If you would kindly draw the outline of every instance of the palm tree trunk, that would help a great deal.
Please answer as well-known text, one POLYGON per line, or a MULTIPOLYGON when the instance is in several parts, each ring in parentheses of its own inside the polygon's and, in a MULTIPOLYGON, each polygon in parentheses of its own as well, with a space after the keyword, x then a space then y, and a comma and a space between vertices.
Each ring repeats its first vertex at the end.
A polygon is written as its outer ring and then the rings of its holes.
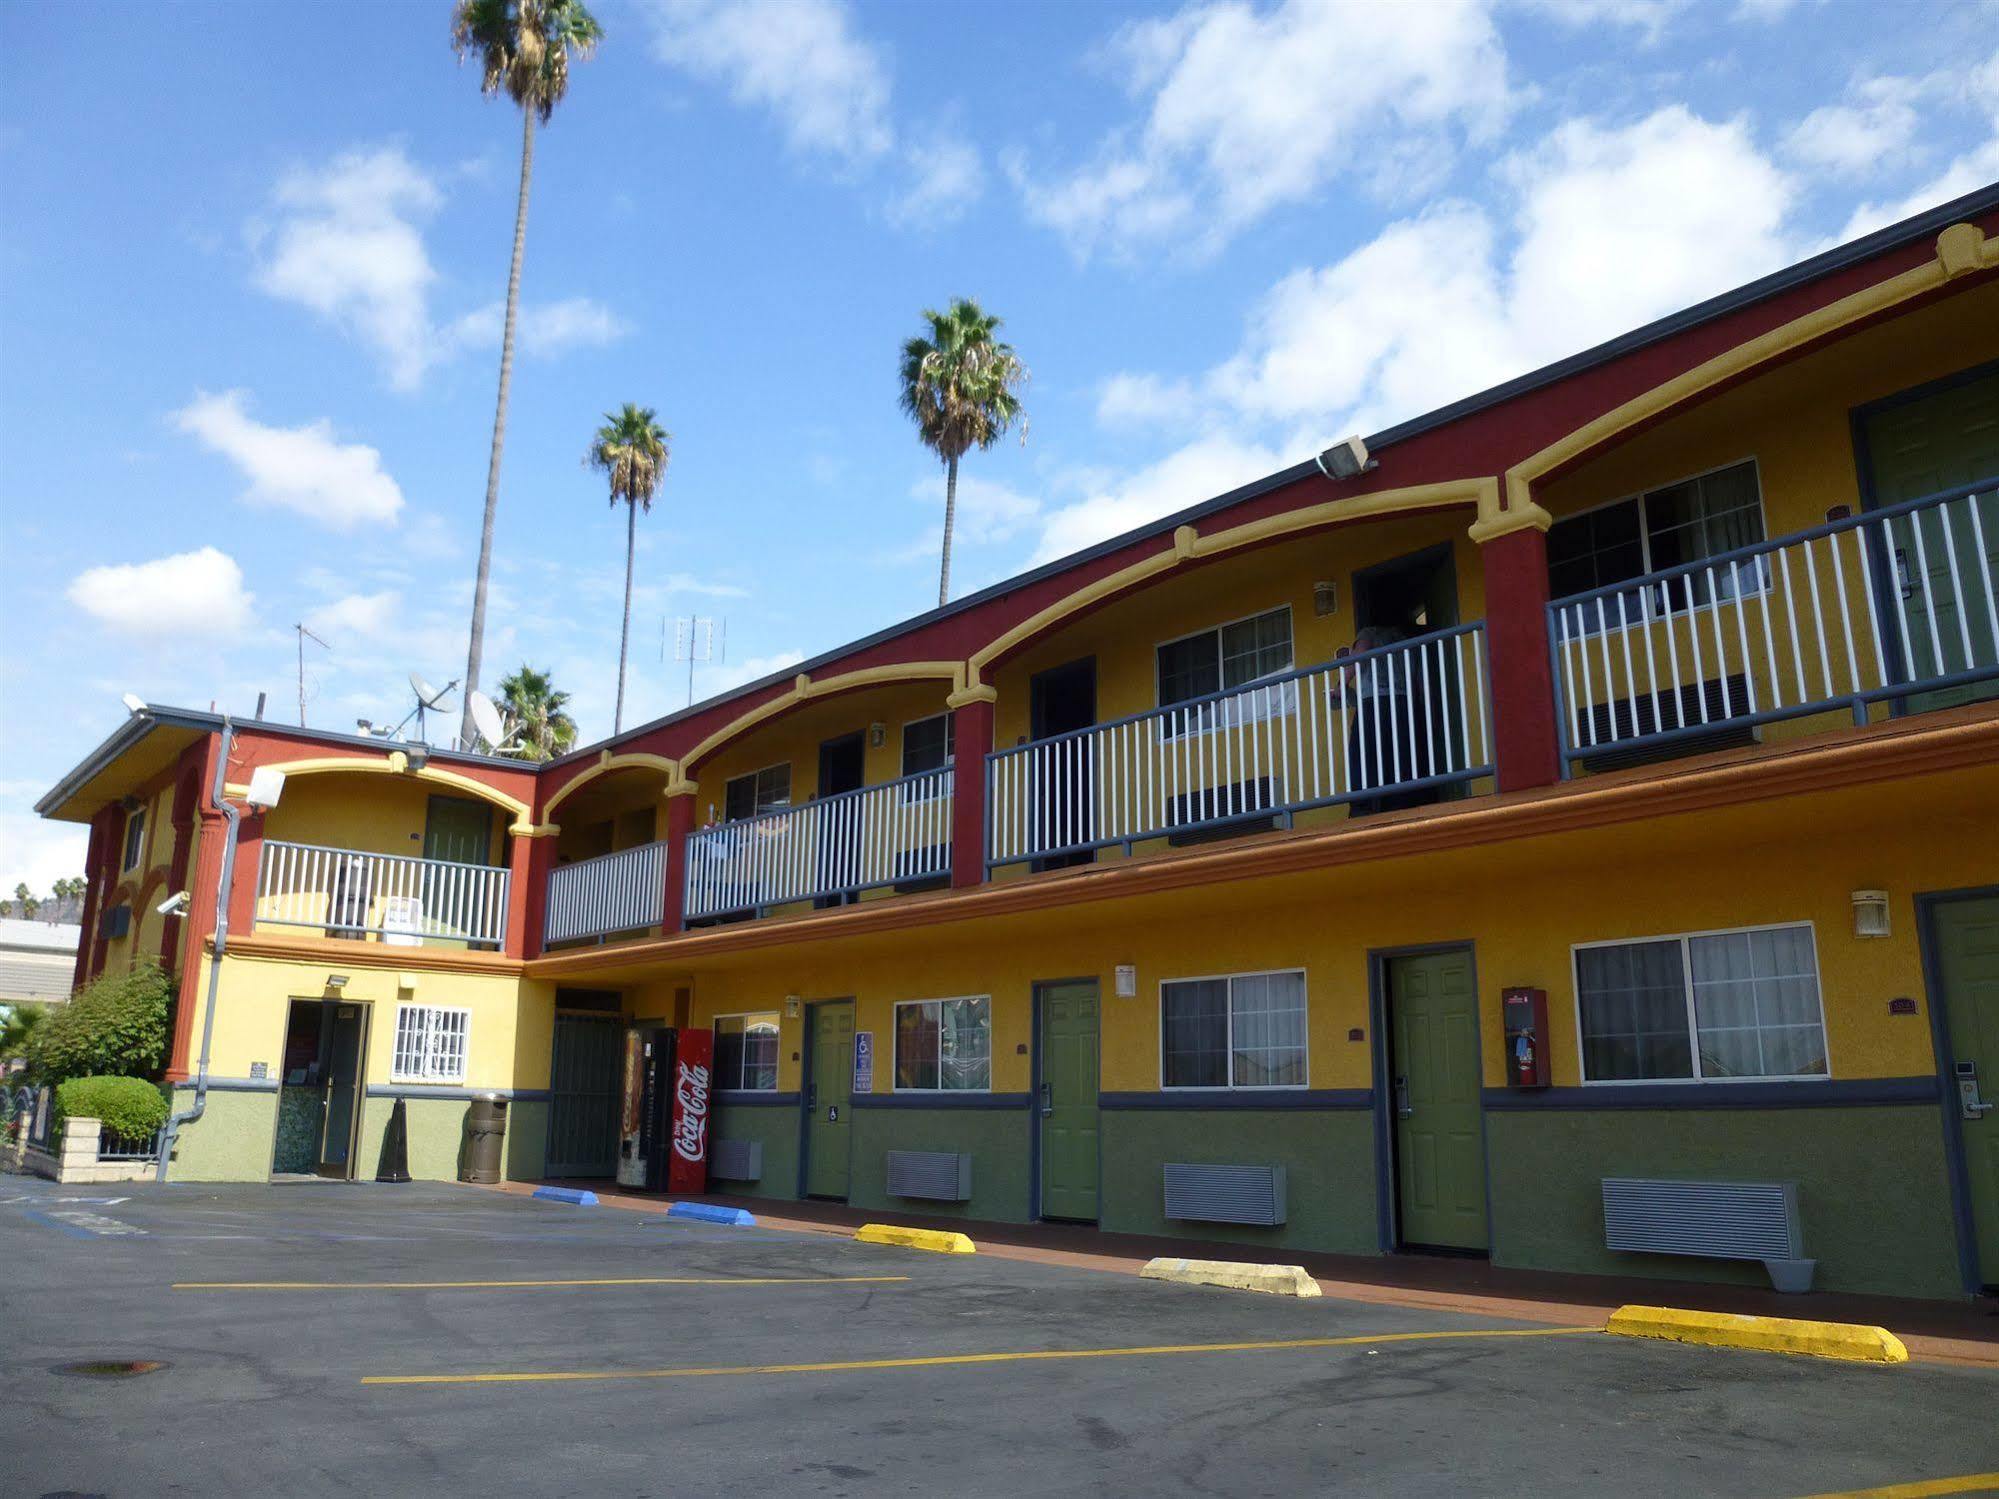
POLYGON ((958 459, 954 456, 947 460, 947 481, 946 504, 942 536, 942 546, 938 603, 940 607, 948 602, 953 534, 955 521, 955 498, 958 474, 958 459))
POLYGON ((621 730, 623 702, 624 698, 630 610, 634 568, 636 503, 628 499, 628 524, 627 553, 616 701, 614 713, 614 735, 621 730))
POLYGON ((534 109, 523 107, 524 122, 516 221, 506 302, 496 413, 490 450, 480 550, 476 576, 460 735, 461 745, 470 748, 476 733, 470 710, 471 694, 478 689, 483 658, 483 641, 497 502, 497 497, 509 393, 534 146, 534 109))

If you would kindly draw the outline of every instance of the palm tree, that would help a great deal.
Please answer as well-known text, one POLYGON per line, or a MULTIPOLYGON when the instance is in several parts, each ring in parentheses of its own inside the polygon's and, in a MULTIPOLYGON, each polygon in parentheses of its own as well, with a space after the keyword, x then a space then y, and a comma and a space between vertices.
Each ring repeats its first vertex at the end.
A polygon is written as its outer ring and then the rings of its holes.
POLYGON ((523 133, 516 219, 504 319, 500 372, 471 623, 461 743, 476 742, 470 709, 471 695, 479 686, 500 466, 505 430, 537 114, 544 126, 567 91, 570 57, 587 58, 601 39, 601 26, 579 0, 458 0, 452 15, 452 44, 461 62, 476 53, 482 64, 481 93, 505 92, 523 111, 523 133))
POLYGON ((1027 423, 1017 393, 1029 374, 1012 347, 994 338, 1002 319, 987 315, 972 299, 958 298, 942 313, 927 309, 921 315, 929 325, 929 335, 910 338, 903 344, 900 369, 900 406, 917 424, 919 439, 936 454, 946 469, 946 500, 940 569, 939 606, 948 602, 959 459, 973 448, 990 448, 1018 420, 1024 443, 1027 423))
POLYGON ((525 664, 501 681, 497 704, 504 716, 509 734, 520 734, 523 758, 538 762, 547 761, 573 747, 577 734, 576 724, 564 710, 571 694, 554 689, 549 672, 538 672, 525 664))
POLYGON ((628 505, 627 548, 614 733, 621 731, 634 565, 636 516, 641 505, 648 510, 668 467, 671 434, 657 424, 655 410, 626 403, 618 412, 605 414, 605 425, 599 428, 585 458, 588 465, 605 473, 609 482, 609 501, 614 506, 622 500, 628 505))

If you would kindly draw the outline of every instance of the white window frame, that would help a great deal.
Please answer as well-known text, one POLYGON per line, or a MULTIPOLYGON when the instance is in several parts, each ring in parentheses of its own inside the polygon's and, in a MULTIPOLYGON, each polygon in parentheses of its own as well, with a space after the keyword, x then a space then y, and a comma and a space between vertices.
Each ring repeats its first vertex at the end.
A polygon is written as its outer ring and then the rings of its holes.
MULTIPOLYGON (((1597 587, 1624 588, 1652 587, 1645 581, 1654 570, 1651 537, 1644 506, 1647 495, 1682 484, 1688 484, 1747 464, 1755 479, 1756 509, 1765 544, 1773 539, 1770 531, 1765 490, 1758 456, 1752 453, 1691 473, 1662 480, 1555 517, 1552 526, 1621 504, 1636 503, 1639 508, 1638 536, 1641 555, 1641 574, 1620 584, 1604 584, 1597 587)), ((1740 591, 1724 599, 1718 596, 1689 608, 1682 602, 1674 602, 1669 591, 1666 609, 1652 612, 1650 623, 1697 616, 1722 605, 1756 598, 1769 591, 1772 583, 1768 567, 1752 561, 1753 575, 1740 591)), ((1602 626, 1593 618, 1594 608, 1584 611, 1580 638, 1593 636, 1601 630, 1613 634, 1625 629, 1645 629, 1647 618, 1627 618, 1621 625, 1613 616, 1606 599, 1602 626)), ((1557 597, 1551 600, 1560 611, 1564 599, 1557 597)))
MULTIPOLYGON (((948 710, 906 721, 901 726, 898 759, 898 780, 912 775, 941 778, 940 772, 955 768, 955 725, 952 710, 948 710), (911 772, 903 768, 907 758, 909 728, 939 719, 945 720, 948 749, 942 765, 921 772, 911 772)), ((936 780, 925 783, 938 789, 922 790, 917 784, 905 780, 900 791, 900 800, 907 804, 922 804, 941 799, 946 794, 936 780)))
POLYGON ((1821 1083, 1830 1081, 1835 1074, 1824 1005, 1824 976, 1817 945, 1815 921, 1803 920, 1626 937, 1571 944, 1569 976, 1572 993, 1578 1075, 1584 1087, 1684 1087, 1750 1085, 1775 1082, 1821 1083), (1748 1077, 1704 1077, 1700 1071, 1699 1035, 1689 943, 1696 939, 1801 929, 1808 933, 1818 1005, 1818 1023, 1826 1054, 1826 1072, 1815 1074, 1773 1074, 1748 1077), (1685 1011, 1693 1075, 1683 1078, 1590 1079, 1587 1074, 1587 1057, 1581 1013, 1581 989, 1577 956, 1583 950, 1673 941, 1681 945, 1685 1011))
POLYGON ((1218 650, 1218 681, 1222 662, 1222 632, 1230 627, 1282 612, 1285 617, 1290 645, 1288 666, 1232 688, 1218 687, 1217 691, 1236 698, 1298 669, 1294 608, 1289 600, 1153 643, 1155 708, 1162 716, 1157 720, 1159 738, 1171 740, 1214 732, 1218 728, 1235 728, 1293 711, 1297 702, 1295 683, 1283 683, 1280 691, 1252 705, 1245 702, 1226 724, 1218 724, 1216 710, 1226 698, 1215 698, 1192 708, 1186 702, 1168 703, 1163 700, 1163 672, 1159 655, 1165 648, 1204 636, 1215 636, 1218 650), (1198 721, 1176 728, 1170 720, 1175 709, 1194 715, 1198 721))
POLYGON ((466 1007, 432 1005, 421 1003, 399 1003, 396 1008, 395 1026, 391 1038, 391 1082, 463 1085, 469 1072, 471 1010, 466 1007), (455 1075, 438 1065, 439 1049, 435 1044, 441 1034, 435 1028, 435 1021, 427 1019, 417 1037, 417 1069, 405 1067, 404 1020, 413 1012, 427 1017, 450 1016, 458 1019, 455 1075))
POLYGON ((789 810, 797 804, 794 798, 796 787, 791 773, 792 761, 774 762, 725 778, 723 785, 722 823, 743 822, 789 810), (734 783, 745 780, 754 781, 768 772, 779 769, 785 769, 787 786, 786 798, 783 804, 754 810, 745 818, 732 819, 728 817, 729 789, 734 783))
POLYGON ((1162 1092, 1200 1093, 1239 1092, 1295 1092, 1309 1089, 1311 1085, 1311 1047, 1310 1043, 1311 1007, 1309 973, 1303 965, 1292 967, 1202 975, 1177 975, 1159 980, 1157 1014, 1158 1085, 1162 1092), (1231 991, 1226 1008, 1227 1028, 1224 1053, 1226 1082, 1220 1085, 1168 1084, 1165 1078, 1165 1033, 1164 1000, 1166 987, 1174 984, 1221 981, 1231 983, 1238 979, 1294 975, 1299 977, 1304 996, 1305 1035, 1304 1040, 1305 1080, 1296 1084, 1237 1084, 1234 1080, 1234 1012, 1231 991))
MULTIPOLYGON (((761 1009, 757 1011, 717 1014, 711 1018, 710 1026, 719 1046, 721 1022, 733 1019, 748 1020, 766 1016, 778 1025, 780 1038, 782 1023, 781 1012, 777 1009, 761 1009)), ((748 1092, 777 1092, 777 1070, 773 1069, 771 1085, 767 1088, 748 1086, 739 1081, 731 1086, 717 1077, 715 1085, 719 1089, 727 1088, 731 1091, 748 1092)), ((780 1044, 780 1063, 782 1048, 780 1044)))
POLYGON ((119 871, 123 873, 137 868, 145 862, 146 848, 146 830, 152 808, 148 805, 137 808, 129 813, 122 832, 119 871))
POLYGON ((913 1005, 935 1004, 939 1006, 958 1001, 982 1001, 987 1005, 988 1037, 992 1036, 992 995, 988 993, 945 996, 898 1001, 893 1004, 889 1037, 890 1042, 889 1073, 891 1092, 921 1096, 974 1096, 992 1094, 993 1053, 989 1046, 987 1084, 981 1088, 961 1088, 947 1089, 942 1086, 941 1019, 938 1034, 938 1068, 939 1086, 932 1088, 903 1087, 897 1080, 899 1069, 897 1052, 900 1030, 896 1017, 901 1008, 913 1005))

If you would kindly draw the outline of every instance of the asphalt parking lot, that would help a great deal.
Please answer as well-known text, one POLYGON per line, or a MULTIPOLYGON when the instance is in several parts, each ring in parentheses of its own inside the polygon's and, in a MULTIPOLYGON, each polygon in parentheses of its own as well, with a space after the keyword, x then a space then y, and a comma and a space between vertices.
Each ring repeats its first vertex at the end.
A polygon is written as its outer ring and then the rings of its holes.
POLYGON ((1916 1364, 1884 1369, 1663 1344, 1415 1309, 1186 1288, 1084 1269, 862 1245, 824 1235, 685 1224, 656 1213, 550 1204, 465 1187, 316 1185, 78 1189, 0 1178, 0 1330, 9 1359, 0 1406, 0 1493, 138 1495, 215 1492, 513 1494, 1452 1494, 1805 1496, 1999 1470, 1999 1370, 1916 1364), (96 1376, 58 1370, 90 1362, 160 1361, 152 1373, 96 1376))

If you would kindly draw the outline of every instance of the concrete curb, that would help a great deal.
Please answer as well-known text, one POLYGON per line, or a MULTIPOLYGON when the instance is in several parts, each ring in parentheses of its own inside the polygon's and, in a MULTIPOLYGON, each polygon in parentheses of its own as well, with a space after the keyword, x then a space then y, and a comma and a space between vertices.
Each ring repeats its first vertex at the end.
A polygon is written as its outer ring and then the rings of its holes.
POLYGON ((853 1237, 857 1242, 913 1248, 944 1253, 968 1254, 977 1252, 974 1244, 964 1233, 878 1224, 867 1224, 855 1231, 853 1237))
POLYGON ((754 1215, 742 1209, 702 1203, 674 1202, 666 1210, 667 1217, 731 1226, 753 1226, 757 1223, 754 1215))
POLYGON ((532 1194, 532 1198, 580 1206, 597 1206, 598 1199, 595 1193, 590 1190, 543 1186, 535 1189, 532 1194))
POLYGON ((1319 1297, 1322 1293, 1320 1285, 1300 1266, 1159 1257, 1149 1261, 1140 1272, 1140 1277, 1180 1284, 1203 1285, 1297 1297, 1319 1297))
POLYGON ((1900 1339, 1883 1328, 1854 1324, 1684 1310, 1674 1308, 1628 1305, 1611 1314, 1604 1329, 1611 1334, 1667 1340, 1691 1344, 1797 1354, 1851 1361, 1896 1364, 1908 1362, 1909 1354, 1900 1339))

